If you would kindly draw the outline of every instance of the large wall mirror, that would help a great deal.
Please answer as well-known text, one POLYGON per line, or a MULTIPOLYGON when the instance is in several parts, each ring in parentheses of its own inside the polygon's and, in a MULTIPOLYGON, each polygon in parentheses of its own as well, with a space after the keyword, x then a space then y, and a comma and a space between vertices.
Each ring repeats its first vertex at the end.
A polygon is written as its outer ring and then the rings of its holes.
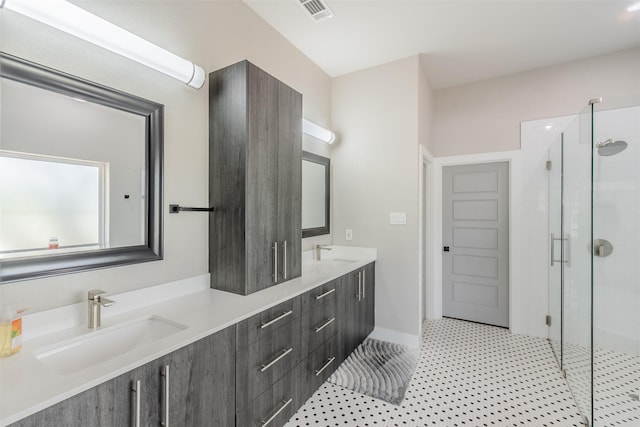
POLYGON ((159 104, 38 65, 0 52, 0 283, 16 281, 106 267, 161 259, 163 106, 159 104))
POLYGON ((302 234, 303 238, 326 234, 330 234, 330 159, 308 152, 303 152, 302 161, 302 234))

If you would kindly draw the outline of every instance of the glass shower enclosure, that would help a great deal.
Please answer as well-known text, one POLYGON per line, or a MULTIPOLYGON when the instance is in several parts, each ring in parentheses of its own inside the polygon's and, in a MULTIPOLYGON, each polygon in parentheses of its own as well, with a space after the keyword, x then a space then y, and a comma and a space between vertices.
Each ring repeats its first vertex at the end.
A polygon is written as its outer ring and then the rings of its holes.
POLYGON ((591 102, 571 123, 549 147, 550 168, 549 181, 549 315, 556 320, 549 326, 549 339, 554 353, 586 424, 593 426, 626 425, 640 427, 640 106, 637 100, 597 100, 591 102))

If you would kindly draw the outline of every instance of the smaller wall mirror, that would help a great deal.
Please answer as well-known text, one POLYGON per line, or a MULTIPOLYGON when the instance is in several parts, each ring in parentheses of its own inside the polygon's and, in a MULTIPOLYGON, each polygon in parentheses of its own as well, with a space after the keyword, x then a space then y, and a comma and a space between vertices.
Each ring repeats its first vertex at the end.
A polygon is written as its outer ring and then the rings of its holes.
POLYGON ((307 152, 303 152, 302 161, 302 238, 330 234, 330 159, 322 156, 307 152))

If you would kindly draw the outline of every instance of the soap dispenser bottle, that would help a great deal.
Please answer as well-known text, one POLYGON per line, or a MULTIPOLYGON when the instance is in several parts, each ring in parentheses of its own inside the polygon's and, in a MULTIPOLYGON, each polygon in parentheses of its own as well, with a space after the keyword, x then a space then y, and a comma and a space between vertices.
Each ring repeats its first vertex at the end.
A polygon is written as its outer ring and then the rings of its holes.
POLYGON ((5 357, 17 353, 22 348, 22 313, 26 310, 16 310, 9 306, 5 306, 0 313, 0 357, 5 357))

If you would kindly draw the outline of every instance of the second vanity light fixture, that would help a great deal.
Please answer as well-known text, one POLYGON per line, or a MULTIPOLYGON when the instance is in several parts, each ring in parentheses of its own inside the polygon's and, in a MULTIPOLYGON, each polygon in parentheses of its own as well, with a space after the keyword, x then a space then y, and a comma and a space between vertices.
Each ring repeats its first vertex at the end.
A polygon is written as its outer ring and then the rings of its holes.
POLYGON ((335 141, 336 137, 335 133, 316 124, 308 120, 303 118, 302 123, 302 128, 304 133, 319 139, 328 144, 331 144, 335 141))
POLYGON ((0 0, 0 9, 8 9, 51 26, 142 64, 184 82, 191 87, 198 89, 204 85, 205 79, 205 72, 203 68, 187 60, 149 42, 123 29, 64 0, 0 0))

